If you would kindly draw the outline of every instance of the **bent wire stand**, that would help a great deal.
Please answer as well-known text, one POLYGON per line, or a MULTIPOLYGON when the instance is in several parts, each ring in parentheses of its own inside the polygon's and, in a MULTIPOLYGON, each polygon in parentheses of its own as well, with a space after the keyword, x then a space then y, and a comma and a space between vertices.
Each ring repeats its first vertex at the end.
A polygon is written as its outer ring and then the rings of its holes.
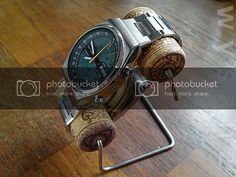
POLYGON ((98 140, 97 142, 99 149, 99 166, 100 170, 105 171, 109 171, 117 169, 131 164, 136 162, 147 158, 164 152, 174 147, 175 143, 175 141, 172 135, 162 120, 158 114, 155 110, 150 102, 147 97, 142 96, 141 99, 142 103, 146 106, 146 108, 152 116, 156 123, 158 124, 166 138, 168 139, 169 143, 168 145, 162 147, 158 147, 158 148, 150 152, 144 153, 146 154, 140 155, 135 157, 121 162, 111 166, 104 166, 103 157, 103 145, 101 140, 98 140))

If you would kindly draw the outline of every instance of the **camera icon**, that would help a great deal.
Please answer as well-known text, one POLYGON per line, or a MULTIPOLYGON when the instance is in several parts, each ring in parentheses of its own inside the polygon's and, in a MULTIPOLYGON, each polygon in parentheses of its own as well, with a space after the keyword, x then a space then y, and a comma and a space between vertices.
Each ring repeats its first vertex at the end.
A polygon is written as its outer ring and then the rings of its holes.
POLYGON ((135 96, 142 96, 146 97, 157 96, 159 95, 159 83, 157 81, 143 80, 139 80, 135 81, 135 96))
POLYGON ((26 97, 31 97, 40 96, 40 81, 24 80, 25 81, 19 80, 16 83, 16 94, 17 96, 26 97))

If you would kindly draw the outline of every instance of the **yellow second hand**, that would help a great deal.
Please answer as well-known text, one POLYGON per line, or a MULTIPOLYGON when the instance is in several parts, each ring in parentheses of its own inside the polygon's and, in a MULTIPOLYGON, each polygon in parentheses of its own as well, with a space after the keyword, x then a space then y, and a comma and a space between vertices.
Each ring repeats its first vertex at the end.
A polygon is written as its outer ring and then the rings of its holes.
POLYGON ((109 43, 98 52, 100 53, 98 53, 91 59, 89 63, 92 63, 98 56, 99 55, 110 45, 111 41, 109 42, 107 42, 109 43))

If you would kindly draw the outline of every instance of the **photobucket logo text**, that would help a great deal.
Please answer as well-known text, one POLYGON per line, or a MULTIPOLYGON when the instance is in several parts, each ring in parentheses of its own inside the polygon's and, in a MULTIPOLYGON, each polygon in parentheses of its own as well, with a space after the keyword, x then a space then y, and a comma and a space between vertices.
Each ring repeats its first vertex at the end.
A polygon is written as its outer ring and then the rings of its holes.
POLYGON ((87 81, 81 82, 68 82, 64 80, 57 81, 53 80, 49 82, 47 82, 46 87, 47 90, 51 89, 55 88, 53 89, 64 88, 94 88, 98 86, 99 86, 99 82, 98 81, 96 82, 90 82, 86 80, 87 81))
MULTIPOLYGON (((196 81, 188 80, 190 81, 185 81, 175 82, 173 83, 176 88, 217 88, 218 86, 218 85, 217 81, 210 81, 210 82, 205 80, 203 81, 196 81)), ((165 85, 165 89, 170 88, 168 87, 172 87, 171 86, 169 82, 166 82, 165 85)))

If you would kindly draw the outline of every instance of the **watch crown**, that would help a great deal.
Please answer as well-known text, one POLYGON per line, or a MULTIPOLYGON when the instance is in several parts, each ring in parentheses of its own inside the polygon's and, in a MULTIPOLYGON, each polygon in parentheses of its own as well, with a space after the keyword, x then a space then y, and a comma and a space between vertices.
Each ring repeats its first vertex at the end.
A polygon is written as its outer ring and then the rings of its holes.
POLYGON ((124 76, 127 77, 131 75, 132 75, 133 71, 133 68, 129 66, 126 66, 124 70, 124 76))

